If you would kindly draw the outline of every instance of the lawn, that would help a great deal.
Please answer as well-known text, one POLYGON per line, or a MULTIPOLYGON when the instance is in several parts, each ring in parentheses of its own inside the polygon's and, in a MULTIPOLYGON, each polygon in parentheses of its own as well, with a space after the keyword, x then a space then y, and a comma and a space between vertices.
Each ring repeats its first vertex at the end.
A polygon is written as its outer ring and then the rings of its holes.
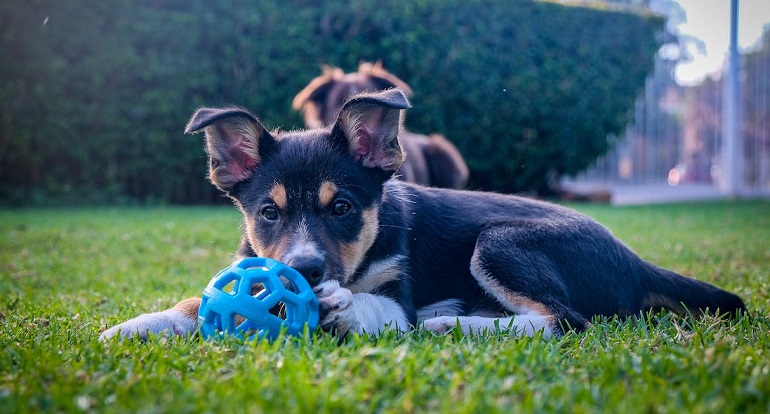
POLYGON ((100 342, 97 335, 106 328, 144 312, 163 310, 185 297, 198 296, 210 277, 229 263, 239 240, 240 219, 234 208, 125 208, 1 210, 0 219, 0 413, 53 412, 409 412, 770 412, 770 201, 743 201, 617 208, 599 205, 574 205, 605 225, 641 256, 663 266, 734 291, 744 298, 753 315, 728 325, 708 318, 692 320, 663 313, 625 321, 596 320, 589 331, 553 340, 509 337, 502 333, 464 337, 458 334, 439 336, 424 332, 351 337, 341 343, 326 334, 268 342, 211 342, 185 338, 100 342))

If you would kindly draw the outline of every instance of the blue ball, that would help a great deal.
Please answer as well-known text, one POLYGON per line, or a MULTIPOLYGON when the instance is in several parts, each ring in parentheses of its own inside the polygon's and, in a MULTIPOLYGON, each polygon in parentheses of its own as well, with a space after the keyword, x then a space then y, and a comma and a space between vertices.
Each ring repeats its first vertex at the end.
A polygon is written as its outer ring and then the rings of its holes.
POLYGON ((276 339, 282 330, 291 335, 298 336, 302 334, 306 325, 311 333, 317 328, 319 320, 318 301, 311 287, 300 273, 285 264, 266 258, 251 257, 236 262, 213 277, 203 292, 198 318, 200 335, 205 338, 217 338, 229 335, 250 339, 259 338, 276 339), (277 315, 271 314, 270 310, 279 305, 284 305, 279 315, 285 315, 285 319, 277 315))

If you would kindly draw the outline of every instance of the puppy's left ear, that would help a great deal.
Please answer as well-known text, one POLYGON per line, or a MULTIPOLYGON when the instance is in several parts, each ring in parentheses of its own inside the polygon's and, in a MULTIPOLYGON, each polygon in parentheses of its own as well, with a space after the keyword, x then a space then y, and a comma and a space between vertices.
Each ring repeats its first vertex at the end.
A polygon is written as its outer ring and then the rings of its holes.
POLYGON ((332 139, 339 145, 346 149, 351 156, 365 167, 381 169, 388 173, 394 173, 403 162, 404 156, 398 141, 398 137, 402 124, 402 110, 411 106, 403 92, 397 88, 384 91, 354 95, 343 105, 332 131, 332 139))
POLYGON ((229 107, 231 108, 200 108, 192 116, 185 129, 185 133, 190 134, 204 131, 206 139, 206 150, 209 156, 209 175, 211 182, 227 194, 237 183, 250 179, 261 163, 262 159, 273 147, 276 141, 253 114, 241 108, 229 107))

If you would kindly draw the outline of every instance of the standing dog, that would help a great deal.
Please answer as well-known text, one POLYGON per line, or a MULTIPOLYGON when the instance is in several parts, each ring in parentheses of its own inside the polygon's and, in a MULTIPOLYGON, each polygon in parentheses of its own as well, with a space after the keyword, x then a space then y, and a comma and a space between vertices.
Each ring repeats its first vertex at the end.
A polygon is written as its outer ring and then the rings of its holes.
MULTIPOLYGON (((355 95, 344 104, 336 121, 329 127, 302 131, 268 132, 253 114, 239 108, 199 109, 187 124, 186 133, 205 131, 211 181, 231 198, 244 215, 244 234, 238 255, 268 257, 287 263, 299 271, 314 288, 321 305, 321 328, 343 335, 348 332, 377 334, 387 326, 402 330, 419 325, 440 333, 458 325, 466 333, 500 328, 528 336, 542 330, 544 336, 562 335, 566 330, 584 331, 594 315, 634 315, 649 309, 664 308, 679 312, 719 312, 735 315, 746 311, 742 300, 734 294, 657 267, 640 259, 598 223, 570 209, 514 196, 424 187, 390 179, 402 163, 403 153, 397 138, 401 125, 402 110, 410 105, 400 90, 355 95)), ((146 337, 147 333, 187 335, 196 331, 199 298, 184 300, 171 310, 141 316, 103 332, 103 339, 116 335, 146 337)))
MULTIPOLYGON (((374 64, 364 62, 359 65, 358 72, 346 74, 339 68, 325 67, 323 73, 308 84, 293 100, 292 107, 303 113, 305 124, 307 128, 317 128, 332 124, 346 99, 356 93, 398 88, 408 95, 412 92, 407 84, 382 68, 381 61, 374 64)), ((461 189, 467 185, 469 170, 457 148, 443 136, 438 134, 422 135, 403 130, 400 136, 400 140, 403 151, 406 155, 397 175, 405 181, 428 186, 461 189)))

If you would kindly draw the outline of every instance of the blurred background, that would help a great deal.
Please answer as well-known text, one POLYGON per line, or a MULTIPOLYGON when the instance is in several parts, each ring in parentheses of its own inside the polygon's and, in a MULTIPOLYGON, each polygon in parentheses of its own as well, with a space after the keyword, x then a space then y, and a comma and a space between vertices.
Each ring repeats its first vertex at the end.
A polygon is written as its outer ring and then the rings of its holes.
POLYGON ((734 197, 768 197, 770 190, 770 107, 768 100, 770 96, 770 4, 759 0, 735 0, 735 27, 731 27, 731 0, 679 0, 644 2, 648 8, 665 17, 667 38, 655 56, 655 66, 633 108, 633 121, 628 124, 616 146, 575 178, 568 177, 561 183, 567 187, 583 193, 610 192, 614 204, 734 197), (730 80, 730 66, 734 66, 734 98, 732 113, 727 108, 730 93, 726 88, 730 80), (736 55, 732 63, 728 54, 732 31, 735 37, 736 55), (729 165, 725 160, 726 142, 732 142, 734 153, 729 165))
MULTIPOLYGON (((193 110, 200 106, 240 105, 254 111, 268 128, 301 128, 301 116, 290 108, 293 97, 328 64, 354 72, 361 61, 381 61, 386 69, 408 83, 414 92, 406 123, 412 132, 444 134, 460 149, 471 170, 469 189, 622 202, 632 195, 652 198, 663 193, 691 197, 733 196, 719 189, 723 148, 723 123, 726 57, 730 35, 730 0, 535 1, 529 0, 445 0, 321 2, 305 0, 259 1, 219 0, 4 0, 0 5, 0 205, 133 204, 199 204, 225 201, 206 180, 206 160, 201 136, 184 136, 181 131, 193 110)), ((767 29, 770 13, 766 0, 742 0, 738 9, 739 77, 740 194, 770 195, 770 36, 767 29)))

